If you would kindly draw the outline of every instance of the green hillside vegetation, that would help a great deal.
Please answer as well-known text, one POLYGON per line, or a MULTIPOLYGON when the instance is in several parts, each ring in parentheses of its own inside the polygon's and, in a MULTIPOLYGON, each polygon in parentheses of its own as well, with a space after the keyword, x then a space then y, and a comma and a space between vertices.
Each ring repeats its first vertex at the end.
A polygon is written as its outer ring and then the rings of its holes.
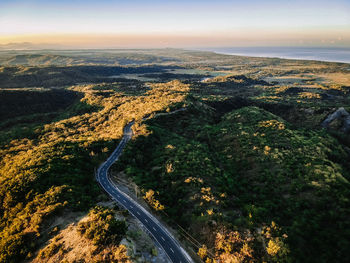
POLYGON ((86 65, 137 65, 157 63, 158 64, 172 62, 178 62, 179 60, 165 54, 161 56, 146 51, 138 50, 139 51, 133 50, 128 51, 122 50, 116 50, 108 52, 104 50, 93 50, 73 52, 65 51, 59 51, 47 51, 46 52, 40 51, 5 51, 1 52, 0 63, 1 65, 12 66, 20 65, 37 66, 48 66, 52 65, 61 66, 86 65))
POLYGON ((109 243, 113 243, 118 244, 125 235, 127 228, 125 221, 120 221, 115 219, 115 211, 98 206, 89 211, 89 221, 80 222, 78 226, 78 231, 83 235, 92 240, 94 244, 99 245, 105 245, 109 243))
MULTIPOLYGON (((146 123, 151 135, 139 138, 132 143, 117 165, 116 169, 125 171, 145 192, 151 189, 156 192, 158 201, 164 206, 164 210, 170 223, 177 222, 215 252, 215 234, 223 229, 240 231, 241 235, 249 231, 255 238, 254 249, 251 253, 253 258, 258 261, 262 259, 273 261, 266 242, 261 244, 261 234, 255 230, 269 226, 271 222, 276 222, 288 236, 286 240, 291 252, 276 261, 285 261, 315 262, 343 261, 347 256, 350 235, 348 218, 350 214, 349 203, 349 156, 337 142, 323 130, 309 130, 297 128, 275 115, 257 107, 244 107, 226 114, 217 122, 216 117, 205 104, 194 100, 188 110, 169 117, 159 117, 146 123)), ((278 238, 282 240, 282 234, 278 238)))
POLYGON ((94 178, 94 170, 98 165, 116 145, 122 134, 123 125, 134 119, 139 120, 155 111, 161 111, 173 104, 182 102, 188 87, 178 82, 172 82, 166 85, 155 85, 145 95, 127 96, 107 90, 109 96, 101 96, 101 90, 94 90, 92 85, 76 87, 73 89, 84 94, 81 102, 101 109, 36 127, 32 132, 31 138, 19 138, 11 141, 2 147, 0 153, 1 158, 0 169, 0 212, 1 216, 0 227, 0 262, 16 262, 35 250, 39 244, 45 240, 47 231, 46 227, 51 218, 66 209, 86 210, 95 204, 96 198, 101 192, 94 178))
MULTIPOLYGON (((134 120, 134 137, 113 169, 117 173, 122 171, 141 188, 141 196, 160 217, 181 234, 180 225, 200 242, 195 245, 182 241, 197 252, 204 262, 210 263, 216 260, 229 262, 350 262, 347 250, 350 245, 349 219, 350 136, 339 131, 341 120, 333 123, 328 131, 320 128, 320 122, 341 106, 350 112, 349 65, 336 63, 227 56, 206 52, 166 49, 162 50, 95 51, 23 51, 1 52, 0 85, 0 262, 18 262, 38 256, 39 260, 47 260, 53 252, 60 249, 54 241, 38 254, 38 249, 52 238, 51 222, 71 211, 90 211, 89 220, 79 225, 81 237, 101 247, 105 246, 116 247, 123 236, 124 223, 112 218, 113 210, 96 208, 96 203, 107 199, 94 179, 94 171, 116 147, 122 136, 123 126, 134 120), (177 109, 182 109, 172 114, 155 114, 172 112, 177 109), (144 77, 153 80, 146 83, 144 77)), ((125 245, 118 253, 127 259, 125 245)))
POLYGON ((45 90, 39 91, 17 90, 0 90, 0 122, 3 122, 7 120, 13 120, 13 118, 18 117, 25 115, 38 114, 43 113, 54 112, 65 109, 78 99, 78 94, 72 91, 66 90, 45 90))
POLYGON ((38 252, 36 258, 31 262, 59 262, 63 261, 74 262, 79 262, 87 260, 94 262, 115 262, 132 263, 128 254, 128 249, 124 244, 120 244, 121 240, 126 237, 127 223, 123 220, 116 220, 115 216, 117 211, 113 209, 100 206, 96 206, 89 211, 88 215, 84 217, 76 224, 71 224, 49 240, 48 244, 38 252), (84 251, 80 250, 82 246, 84 251))
POLYGON ((67 67, 57 66, 33 67, 17 66, 0 68, 0 87, 5 88, 41 87, 49 88, 54 87, 59 87, 84 83, 90 83, 113 82, 115 77, 122 74, 141 74, 159 72, 163 72, 164 70, 174 68, 169 66, 164 66, 151 65, 147 66, 137 66, 133 67, 117 66, 71 66, 67 67))
POLYGON ((41 127, 45 124, 90 112, 97 110, 99 107, 90 105, 80 100, 83 96, 82 94, 69 90, 62 89, 58 90, 33 89, 22 89, 20 90, 1 90, 0 93, 1 108, 0 127, 0 145, 2 146, 7 144, 12 140, 25 138, 29 139, 33 139, 37 137, 35 130, 42 128, 41 127))

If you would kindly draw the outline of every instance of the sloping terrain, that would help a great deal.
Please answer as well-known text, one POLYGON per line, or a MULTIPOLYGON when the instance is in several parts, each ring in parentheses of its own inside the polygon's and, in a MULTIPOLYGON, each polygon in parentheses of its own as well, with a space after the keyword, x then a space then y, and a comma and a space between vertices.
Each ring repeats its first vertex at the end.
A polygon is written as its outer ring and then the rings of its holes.
POLYGON ((72 55, 50 51, 46 64, 44 55, 20 54, 17 66, 4 66, 0 68, 2 96, 0 130, 0 262, 82 260, 111 261, 117 251, 126 260, 137 260, 120 248, 124 239, 137 239, 137 233, 118 233, 114 219, 128 222, 132 219, 122 211, 93 209, 106 198, 94 179, 94 171, 118 144, 125 124, 134 120, 134 137, 113 169, 117 183, 124 179, 158 217, 178 232, 189 251, 193 250, 206 262, 217 260, 224 262, 349 262, 349 176, 350 135, 342 130, 342 119, 332 121, 326 130, 321 127, 322 122, 339 108, 350 111, 349 84, 347 80, 349 66, 345 64, 218 55, 213 53, 178 50, 163 50, 133 51, 128 54, 116 54, 84 51, 84 58, 95 62, 82 61, 73 66, 66 66, 69 60, 55 64, 55 57, 72 55), (138 65, 124 66, 109 63, 118 56, 138 65), (148 58, 159 63, 148 65, 148 58), (110 240, 95 245, 98 240, 110 240))
MULTIPOLYGON (((84 94, 83 102, 93 106, 97 106, 99 110, 83 114, 65 118, 48 124, 33 126, 29 132, 31 137, 24 135, 12 140, 7 137, 12 134, 6 134, 8 142, 2 146, 0 168, 0 198, 1 208, 0 237, 0 262, 15 262, 26 257, 30 257, 40 244, 46 240, 50 231, 47 224, 58 215, 69 210, 85 211, 103 198, 97 184, 94 179, 94 168, 105 159, 108 153, 113 150, 117 142, 121 138, 123 126, 133 119, 139 120, 155 111, 159 111, 165 109, 173 104, 182 102, 188 87, 178 82, 172 82, 167 85, 155 86, 144 95, 123 95, 117 92, 110 93, 106 96, 101 95, 101 91, 91 89, 95 86, 79 86, 74 89, 84 94)), ((13 130, 18 127, 14 125, 13 130)))
MULTIPOLYGON (((339 144, 324 131, 314 131, 293 128, 290 124, 277 116, 257 107, 244 107, 224 115, 218 123, 209 115, 205 105, 198 109, 191 107, 185 112, 166 118, 158 118, 149 122, 150 135, 136 140, 116 168, 123 169, 146 191, 150 189, 158 193, 157 198, 170 218, 181 225, 190 233, 210 248, 214 247, 215 233, 227 229, 238 229, 243 233, 247 231, 254 235, 256 230, 275 222, 282 228, 287 236, 292 258, 312 262, 316 257, 325 262, 332 259, 337 254, 342 256, 336 259, 341 261, 347 254, 349 230, 348 219, 349 214, 349 157, 339 144)), ((271 255, 262 253, 261 243, 260 248, 252 252, 256 260, 263 258, 272 261, 271 255)))

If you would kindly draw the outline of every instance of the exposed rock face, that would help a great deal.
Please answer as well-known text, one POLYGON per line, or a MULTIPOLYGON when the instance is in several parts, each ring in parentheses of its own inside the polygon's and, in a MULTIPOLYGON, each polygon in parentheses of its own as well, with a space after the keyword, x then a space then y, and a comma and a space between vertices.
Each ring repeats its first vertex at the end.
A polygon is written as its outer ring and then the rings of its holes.
POLYGON ((331 122, 337 119, 339 119, 343 121, 343 126, 341 127, 341 131, 345 133, 346 133, 350 132, 350 114, 342 107, 341 107, 333 113, 328 116, 322 123, 322 127, 327 128, 331 122))

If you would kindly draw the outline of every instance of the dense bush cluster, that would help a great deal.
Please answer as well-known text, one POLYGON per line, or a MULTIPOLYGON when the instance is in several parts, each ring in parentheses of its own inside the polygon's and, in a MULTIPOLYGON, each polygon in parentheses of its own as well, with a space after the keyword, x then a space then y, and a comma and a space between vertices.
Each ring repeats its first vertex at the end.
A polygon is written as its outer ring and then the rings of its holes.
POLYGON ((162 72, 166 69, 170 69, 172 67, 154 66, 137 66, 133 67, 113 66, 69 66, 71 67, 58 66, 34 67, 15 66, 11 67, 3 67, 0 71, 0 87, 5 88, 45 87, 47 88, 56 87, 60 87, 70 85, 75 85, 81 83, 91 83, 112 82, 115 80, 111 77, 123 74, 140 74, 158 72, 162 72))
POLYGON ((5 90, 0 91, 0 122, 2 122, 12 118, 25 115, 42 113, 53 112, 60 110, 62 110, 66 108, 78 99, 78 94, 72 91, 66 90, 56 90, 34 91, 21 90, 17 91, 5 90))
POLYGON ((112 210, 98 206, 89 211, 89 217, 87 221, 80 222, 78 226, 78 230, 81 234, 89 239, 96 245, 106 245, 111 243, 118 244, 125 235, 126 234, 127 226, 125 221, 119 221, 115 219, 115 212, 112 210))
MULTIPOLYGON (((60 113, 60 120, 46 124, 32 126, 27 133, 17 132, 15 137, 5 129, 0 131, 0 137, 5 138, 0 149, 0 238, 0 262, 15 262, 26 257, 28 253, 36 248, 40 239, 33 239, 32 236, 41 236, 48 221, 63 209, 72 209, 85 210, 94 205, 101 191, 94 179, 94 170, 107 155, 117 144, 117 140, 121 138, 123 128, 126 123, 135 120, 139 122, 142 118, 155 112, 164 110, 176 103, 182 103, 188 91, 188 86, 177 81, 164 84, 152 85, 144 95, 124 95, 111 89, 109 84, 104 91, 101 87, 96 90, 94 85, 88 85, 73 87, 76 91, 81 92, 84 96, 81 101, 64 113, 60 113), (100 94, 106 92, 107 96, 100 94)), ((11 131, 20 129, 18 125, 12 124, 11 131)), ((138 125, 138 132, 142 132, 142 127, 138 125)))
POLYGON ((199 248, 198 254, 203 261, 207 263, 216 262, 240 262, 244 263, 260 261, 265 262, 291 262, 289 255, 290 252, 288 246, 285 242, 287 235, 281 233, 281 229, 273 221, 270 226, 263 227, 260 231, 249 232, 241 233, 237 231, 228 231, 224 229, 217 232, 215 239, 215 254, 212 254, 205 245, 199 248))
MULTIPOLYGON (((122 157, 116 168, 125 170, 141 188, 157 190, 159 202, 164 205, 167 214, 210 248, 215 248, 215 232, 220 231, 220 227, 254 232, 256 228, 266 227, 273 221, 277 222, 289 237, 284 241, 290 248, 290 254, 283 253, 285 259, 313 262, 317 259, 327 261, 336 258, 340 262, 347 256, 346 249, 349 245, 350 227, 347 219, 350 214, 349 205, 349 172, 346 153, 341 145, 324 131, 316 130, 297 129, 276 115, 256 107, 244 107, 223 115, 219 123, 213 114, 209 114, 205 105, 193 99, 187 111, 166 117, 159 117, 148 122, 148 128, 152 134, 137 139, 122 157)), ((271 254, 277 252, 282 236, 263 245, 257 237, 252 246, 271 254)), ((254 260, 260 261, 265 257, 261 254, 255 253, 254 260)))

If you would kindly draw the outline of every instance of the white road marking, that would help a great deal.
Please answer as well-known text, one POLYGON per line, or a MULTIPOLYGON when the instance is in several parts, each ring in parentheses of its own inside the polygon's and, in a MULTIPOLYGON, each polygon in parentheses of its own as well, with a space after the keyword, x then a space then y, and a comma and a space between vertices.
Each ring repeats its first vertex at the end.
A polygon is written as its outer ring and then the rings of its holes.
MULTIPOLYGON (((132 134, 127 133, 129 134, 125 134, 129 137, 123 137, 121 141, 116 150, 115 150, 107 161, 102 168, 97 174, 97 180, 100 182, 104 182, 104 186, 102 183, 102 188, 106 187, 110 190, 112 187, 112 191, 118 198, 122 197, 117 193, 119 192, 115 186, 109 182, 108 174, 110 169, 112 165, 119 157, 121 155, 126 143, 129 141, 132 136, 132 134)), ((173 248, 169 247, 173 254, 175 254, 175 252, 173 248)), ((159 236, 162 238, 163 242, 166 242, 164 236, 159 236)), ((148 223, 148 222, 147 218, 139 218, 142 219, 148 223)), ((110 194, 112 198, 113 199, 117 201, 113 195, 114 194, 110 194)), ((134 208, 133 205, 129 205, 130 209, 134 208)), ((157 230, 153 225, 153 230, 157 232, 157 230)), ((127 204, 126 198, 125 200, 124 198, 123 202, 127 204)), ((140 212, 136 211, 137 214, 141 216, 140 212)), ((182 260, 178 262, 182 263, 182 260)), ((131 125, 130 127, 127 127, 130 129, 131 125)), ((126 205, 123 206, 127 207, 126 205)))

